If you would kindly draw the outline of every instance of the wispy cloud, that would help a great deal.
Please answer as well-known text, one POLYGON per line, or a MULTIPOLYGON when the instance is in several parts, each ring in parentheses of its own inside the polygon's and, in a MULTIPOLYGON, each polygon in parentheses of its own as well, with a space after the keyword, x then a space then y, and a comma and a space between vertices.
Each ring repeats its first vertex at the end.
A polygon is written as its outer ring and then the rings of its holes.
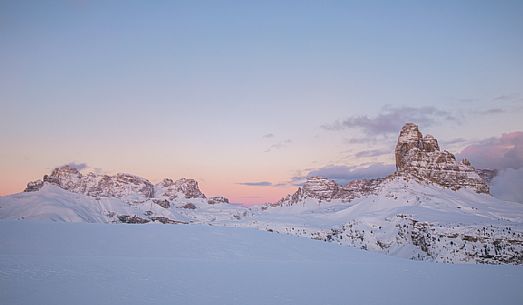
POLYGON ((502 94, 498 96, 497 96, 492 99, 494 101, 500 102, 511 101, 515 99, 517 99, 518 95, 516 94, 502 94))
POLYGON ((274 185, 270 182, 266 181, 257 181, 253 182, 240 182, 236 184, 247 186, 270 186, 274 185))
POLYGON ((343 165, 331 165, 311 170, 305 175, 301 176, 292 177, 288 185, 302 185, 308 177, 318 176, 328 178, 334 180, 338 183, 344 185, 355 179, 378 178, 387 176, 395 171, 395 165, 379 163, 373 163, 366 167, 351 167, 343 165))
POLYGON ((270 133, 263 135, 262 138, 273 138, 276 136, 272 133, 270 133))
POLYGON ((490 108, 490 109, 474 111, 474 113, 481 115, 487 115, 500 114, 505 112, 505 110, 501 108, 490 108))
POLYGON ((388 149, 373 149, 371 150, 367 150, 361 151, 355 154, 355 157, 359 158, 376 157, 393 153, 388 149))
POLYGON ((437 141, 441 143, 439 144, 446 145, 450 145, 454 144, 463 143, 467 142, 467 140, 463 138, 455 138, 453 139, 447 140, 443 140, 437 141))
POLYGON ((421 107, 413 107, 405 106, 401 107, 385 106, 378 115, 371 117, 366 115, 360 116, 352 116, 345 119, 336 121, 333 123, 321 126, 323 128, 329 130, 358 129, 370 136, 384 136, 397 133, 406 122, 414 122, 424 127, 431 126, 440 121, 457 121, 456 117, 451 113, 431 106, 421 107))
POLYGON ((472 103, 477 102, 480 100, 476 98, 460 98, 456 100, 459 102, 464 103, 472 103))
POLYGON ((292 141, 291 139, 287 139, 283 141, 281 141, 271 145, 270 147, 265 150, 265 152, 269 152, 275 150, 281 149, 289 145, 292 141))

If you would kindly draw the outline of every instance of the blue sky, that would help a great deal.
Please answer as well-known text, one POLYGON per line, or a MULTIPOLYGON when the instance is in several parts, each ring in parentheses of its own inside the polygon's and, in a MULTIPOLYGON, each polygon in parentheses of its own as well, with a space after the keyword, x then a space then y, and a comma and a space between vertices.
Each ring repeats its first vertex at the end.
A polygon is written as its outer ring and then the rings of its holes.
POLYGON ((280 187, 294 178, 322 168, 335 166, 356 167, 379 163, 390 164, 392 156, 378 153, 392 150, 395 134, 388 132, 369 132, 368 126, 401 126, 404 122, 383 123, 393 120, 418 120, 421 128, 448 143, 455 153, 473 142, 522 129, 523 77, 523 1, 133 1, 1 1, 0 6, 0 140, 2 144, 0 163, 2 194, 21 190, 27 181, 43 175, 53 167, 70 162, 83 162, 110 172, 131 172, 156 180, 166 177, 196 177, 208 193, 224 193, 237 201, 258 202, 276 199, 295 186, 280 187), (354 139, 373 138, 363 144, 354 139), (256 182, 270 182, 273 186, 256 182))

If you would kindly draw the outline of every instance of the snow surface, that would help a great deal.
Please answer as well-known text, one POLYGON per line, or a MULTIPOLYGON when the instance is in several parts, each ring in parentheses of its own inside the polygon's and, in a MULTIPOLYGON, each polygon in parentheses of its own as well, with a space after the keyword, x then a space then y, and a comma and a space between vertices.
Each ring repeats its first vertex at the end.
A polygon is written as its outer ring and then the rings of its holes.
POLYGON ((113 225, 74 223, 11 221, 1 221, 0 229, 0 304, 112 304, 264 304, 508 304, 523 304, 523 267, 506 265, 455 265, 407 260, 320 241, 244 228, 215 227, 206 225, 169 225, 153 224, 137 225, 117 224, 113 225))

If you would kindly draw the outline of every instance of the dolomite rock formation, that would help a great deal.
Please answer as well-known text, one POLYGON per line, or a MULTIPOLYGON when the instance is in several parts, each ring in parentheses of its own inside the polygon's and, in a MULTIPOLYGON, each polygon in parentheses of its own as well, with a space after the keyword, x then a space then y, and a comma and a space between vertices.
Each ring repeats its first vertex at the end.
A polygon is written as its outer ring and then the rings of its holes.
POLYGON ((158 184, 156 186, 157 193, 156 196, 161 197, 166 197, 172 200, 176 198, 206 198, 206 196, 200 191, 197 180, 184 178, 174 181, 169 178, 165 178, 158 184))
POLYGON ((174 181, 171 179, 167 178, 155 186, 147 179, 128 174, 120 173, 113 176, 96 174, 91 172, 84 175, 78 169, 67 165, 54 169, 50 175, 45 175, 42 180, 38 180, 28 183, 25 192, 32 192, 40 190, 46 183, 55 185, 69 191, 97 198, 106 197, 117 197, 129 203, 139 203, 151 199, 160 206, 166 208, 170 207, 170 201, 176 198, 206 198, 204 194, 199 190, 198 182, 193 179, 188 179, 184 178, 174 181))
POLYGON ((483 178, 479 175, 467 159, 458 162, 453 154, 447 151, 441 151, 436 139, 430 135, 423 136, 416 125, 412 123, 407 123, 401 130, 395 150, 396 166, 398 174, 411 175, 419 179, 423 180, 456 190, 466 186, 473 189, 479 193, 489 193, 489 189, 487 184, 483 178))
POLYGON ((454 155, 447 151, 441 151, 437 140, 431 135, 423 136, 416 125, 412 123, 407 123, 402 128, 399 135, 395 151, 396 166, 397 172, 387 178, 367 179, 354 179, 344 186, 338 185, 335 181, 321 177, 309 177, 304 184, 293 195, 288 195, 277 202, 275 206, 296 204, 310 198, 320 201, 329 201, 337 199, 347 203, 356 198, 376 193, 381 184, 389 178, 400 176, 407 178, 413 178, 456 190, 465 187, 473 189, 479 193, 489 193, 489 188, 485 179, 495 175, 495 171, 489 170, 475 170, 468 160, 457 161, 454 155))
POLYGON ((54 169, 50 175, 46 175, 40 180, 29 182, 25 191, 27 192, 39 190, 45 183, 53 184, 71 192, 83 194, 92 197, 118 197, 130 202, 143 201, 154 196, 154 186, 146 179, 129 174, 119 173, 114 176, 100 175, 93 173, 89 173, 85 175, 81 174, 78 169, 65 165, 54 169))
POLYGON ((349 202, 355 198, 367 195, 374 193, 384 179, 380 178, 376 179, 359 179, 351 181, 345 186, 338 185, 334 180, 321 177, 309 177, 303 185, 294 194, 286 196, 276 203, 275 205, 279 206, 292 205, 309 198, 315 199, 321 201, 329 201, 337 199, 341 200, 343 202, 349 202))

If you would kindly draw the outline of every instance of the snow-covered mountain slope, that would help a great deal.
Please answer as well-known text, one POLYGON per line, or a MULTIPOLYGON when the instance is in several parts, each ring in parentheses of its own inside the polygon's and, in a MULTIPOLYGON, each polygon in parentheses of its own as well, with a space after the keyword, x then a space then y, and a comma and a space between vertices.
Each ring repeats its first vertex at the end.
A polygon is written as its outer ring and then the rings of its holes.
POLYGON ((265 207, 253 212, 254 221, 249 225, 257 228, 325 240, 414 259, 431 260, 442 262, 465 262, 508 263, 519 264, 523 263, 523 208, 521 204, 499 200, 487 194, 478 193, 473 190, 465 188, 456 191, 433 184, 397 175, 387 178, 372 194, 344 202, 341 198, 323 202, 310 197, 290 206, 265 207))
POLYGON ((221 228, 202 225, 115 225, 5 221, 0 224, 0 304, 32 305, 37 304, 97 304, 101 305, 168 304, 236 304, 240 305, 275 304, 403 304, 502 304, 507 305, 520 304, 523 299, 523 268, 518 266, 464 265, 438 264, 405 260, 324 242, 243 228, 221 228))
POLYGON ((423 136, 415 124, 407 123, 400 132, 395 151, 397 173, 383 179, 354 180, 344 187, 327 178, 311 177, 294 193, 283 198, 272 207, 259 214, 256 227, 342 243, 404 257, 449 262, 523 263, 523 205, 499 200, 489 195, 489 189, 484 178, 489 174, 484 171, 479 174, 467 160, 458 161, 449 151, 440 151, 438 141, 431 135, 423 136))
POLYGON ((236 221, 248 213, 248 208, 233 205, 223 202, 226 198, 221 197, 217 199, 209 198, 185 198, 176 197, 171 200, 166 199, 162 196, 158 198, 150 198, 142 202, 129 203, 117 197, 93 197, 71 192, 53 184, 45 183, 38 191, 17 193, 9 196, 0 197, 0 218, 5 219, 46 220, 69 222, 112 223, 120 222, 139 223, 156 222, 177 224, 190 223, 208 223, 217 221, 228 222, 236 221))
POLYGON ((397 172, 387 178, 354 180, 343 186, 323 177, 310 177, 302 187, 273 205, 250 208, 232 205, 223 197, 205 197, 194 179, 166 179, 155 185, 143 178, 127 174, 108 175, 84 174, 68 166, 58 168, 41 180, 29 183, 26 192, 0 197, 0 219, 25 219, 73 222, 138 223, 157 222, 173 224, 204 223, 219 226, 248 227, 291 234, 329 241, 407 258, 443 262, 470 262, 523 264, 523 205, 499 200, 489 195, 485 181, 467 161, 457 161, 453 155, 445 151, 441 152, 436 139, 431 136, 423 136, 415 124, 406 124, 400 134, 396 148, 397 172))

